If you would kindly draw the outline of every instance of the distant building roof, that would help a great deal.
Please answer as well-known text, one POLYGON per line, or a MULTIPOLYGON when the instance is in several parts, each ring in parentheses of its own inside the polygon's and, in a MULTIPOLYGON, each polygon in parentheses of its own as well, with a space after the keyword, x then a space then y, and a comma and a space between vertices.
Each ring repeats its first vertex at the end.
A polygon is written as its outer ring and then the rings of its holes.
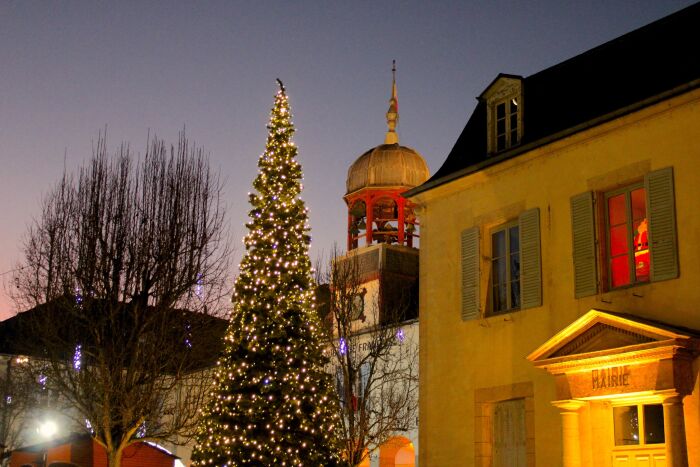
MULTIPOLYGON (((95 299, 86 302, 85 306, 76 306, 75 301, 69 298, 60 298, 20 313, 0 323, 0 354, 25 356, 43 358, 45 353, 44 342, 34 336, 50 326, 56 336, 61 336, 57 345, 66 346, 61 351, 67 361, 72 358, 75 351, 75 342, 80 342, 86 348, 95 344, 90 341, 92 334, 89 329, 93 321, 92 316, 96 318, 103 313, 103 308, 108 307, 105 300, 95 299)), ((188 335, 182 347, 187 347, 188 367, 191 371, 214 366, 223 347, 225 334, 229 321, 220 317, 174 308, 163 311, 172 317, 162 324, 172 327, 160 329, 161 333, 172 333, 172 338, 176 340, 188 335), (188 329, 179 329, 184 326, 188 329)), ((111 305, 112 318, 119 318, 115 330, 129 329, 133 320, 133 307, 128 304, 119 304, 119 313, 115 313, 115 306, 111 305)), ((173 351, 172 347, 164 351, 173 351)), ((110 331, 103 329, 106 334, 110 331)))
POLYGON ((508 159, 533 148, 653 103, 663 98, 698 87, 700 83, 700 53, 696 50, 700 40, 700 2, 523 79, 523 132, 520 144, 497 155, 487 155, 487 105, 481 98, 465 127, 440 169, 425 183, 408 192, 408 196, 416 194, 489 165, 508 159))

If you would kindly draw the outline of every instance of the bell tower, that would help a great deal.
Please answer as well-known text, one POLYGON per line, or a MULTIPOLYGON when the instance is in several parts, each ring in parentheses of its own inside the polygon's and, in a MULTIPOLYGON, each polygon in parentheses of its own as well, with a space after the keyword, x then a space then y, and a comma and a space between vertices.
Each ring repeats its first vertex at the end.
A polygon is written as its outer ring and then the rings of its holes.
POLYGON ((417 246, 418 233, 418 223, 411 204, 400 194, 425 182, 429 176, 428 168, 422 156, 413 149, 400 145, 396 128, 399 118, 396 82, 396 70, 394 61, 391 98, 386 116, 388 128, 384 143, 365 152, 349 167, 344 199, 348 208, 348 220, 347 247, 348 251, 355 249, 362 245, 367 246, 380 243, 412 247, 417 246))
POLYGON ((356 261, 361 281, 370 295, 374 295, 373 302, 378 304, 378 323, 398 319, 402 321, 417 318, 418 262, 419 224, 412 204, 401 194, 425 182, 429 177, 429 170, 422 156, 411 148, 399 145, 399 138, 396 129, 399 118, 395 61, 392 68, 392 84, 389 108, 386 114, 387 130, 384 143, 365 152, 349 167, 347 178, 345 200, 347 207, 347 255, 341 261, 356 261), (396 309, 401 309, 400 317, 396 315, 396 309))

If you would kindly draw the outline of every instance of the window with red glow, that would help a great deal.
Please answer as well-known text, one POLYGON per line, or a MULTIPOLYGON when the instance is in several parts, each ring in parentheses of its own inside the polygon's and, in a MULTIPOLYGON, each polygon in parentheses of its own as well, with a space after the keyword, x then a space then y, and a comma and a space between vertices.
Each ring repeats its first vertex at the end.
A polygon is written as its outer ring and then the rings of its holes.
POLYGON ((615 288, 649 281, 649 249, 647 231, 646 196, 643 186, 632 186, 606 195, 606 212, 608 249, 607 253, 610 287, 615 288))

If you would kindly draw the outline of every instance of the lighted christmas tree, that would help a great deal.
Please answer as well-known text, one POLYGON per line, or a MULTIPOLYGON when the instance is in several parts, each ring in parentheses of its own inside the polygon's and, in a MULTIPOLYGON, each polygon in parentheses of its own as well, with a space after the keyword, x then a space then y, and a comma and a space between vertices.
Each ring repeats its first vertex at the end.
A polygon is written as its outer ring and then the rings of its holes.
POLYGON ((320 323, 314 309, 314 297, 308 248, 310 242, 307 209, 300 198, 302 170, 296 159, 297 149, 292 140, 294 130, 285 89, 280 81, 280 87, 271 113, 266 149, 258 161, 259 172, 254 182, 255 193, 250 194, 251 211, 245 243, 246 251, 235 286, 233 314, 225 340, 225 349, 216 369, 214 393, 203 418, 203 425, 193 456, 194 466, 331 466, 338 463, 338 447, 335 429, 337 415, 330 377, 324 370, 327 359, 322 352, 320 323))

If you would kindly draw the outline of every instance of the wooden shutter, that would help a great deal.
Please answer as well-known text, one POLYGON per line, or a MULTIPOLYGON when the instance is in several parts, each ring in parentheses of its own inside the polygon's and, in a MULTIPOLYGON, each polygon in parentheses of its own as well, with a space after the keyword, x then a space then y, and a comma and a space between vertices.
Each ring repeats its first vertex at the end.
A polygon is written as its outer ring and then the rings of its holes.
POLYGON ((676 278, 679 274, 675 210, 673 171, 671 167, 648 173, 645 178, 645 183, 648 211, 648 238, 650 247, 651 277, 652 282, 676 278))
POLYGON ((540 241, 540 223, 539 208, 534 208, 520 214, 519 221, 520 258, 521 262, 520 273, 521 305, 522 309, 542 306, 541 254, 540 241))
POLYGON ((480 264, 479 245, 479 228, 476 226, 461 232, 461 257, 462 279, 461 290, 462 288, 462 306, 461 315, 463 320, 475 319, 479 315, 479 288, 480 284, 479 269, 480 264))
POLYGON ((576 298, 597 294, 597 259, 595 237, 594 206, 593 192, 587 192, 571 197, 572 240, 573 244, 574 290, 576 298))
POLYGON ((525 399, 515 399, 496 403, 494 408, 492 441, 493 453, 492 466, 497 467, 527 467, 527 433, 525 403, 525 399))

